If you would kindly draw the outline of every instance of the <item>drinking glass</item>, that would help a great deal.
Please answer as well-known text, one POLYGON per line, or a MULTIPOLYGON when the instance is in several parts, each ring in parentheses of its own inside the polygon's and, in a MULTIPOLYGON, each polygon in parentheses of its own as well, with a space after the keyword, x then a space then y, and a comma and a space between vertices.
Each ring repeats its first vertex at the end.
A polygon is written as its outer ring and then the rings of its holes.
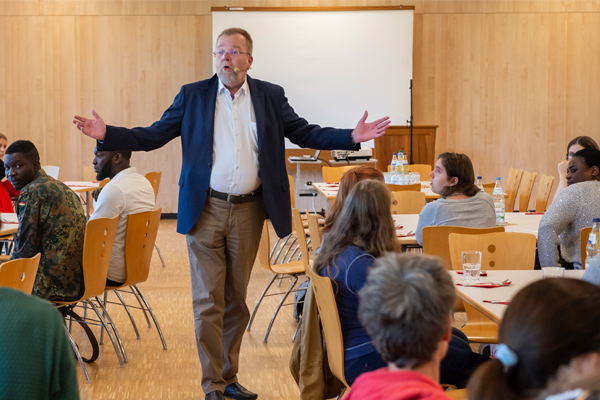
POLYGON ((481 261, 482 253, 479 251, 463 251, 462 254, 463 278, 463 284, 467 285, 479 282, 481 266, 481 261))

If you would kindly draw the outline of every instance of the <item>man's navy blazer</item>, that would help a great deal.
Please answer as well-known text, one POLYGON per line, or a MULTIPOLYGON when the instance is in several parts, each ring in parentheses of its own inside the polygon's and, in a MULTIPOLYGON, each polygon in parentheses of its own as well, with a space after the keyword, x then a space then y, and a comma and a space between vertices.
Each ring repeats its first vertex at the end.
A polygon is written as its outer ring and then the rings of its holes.
MULTIPOLYGON (((177 231, 185 235, 193 228, 201 214, 208 195, 213 157, 213 142, 215 109, 219 78, 215 75, 210 79, 184 85, 169 108, 165 111, 160 120, 148 127, 127 128, 108 126, 104 142, 98 144, 99 150, 107 151, 116 150, 149 151, 159 148, 176 137, 181 136, 182 152, 182 165, 179 182, 178 218, 177 231)), ((354 149, 351 138, 351 129, 323 128, 309 123, 297 115, 289 104, 282 87, 263 81, 247 77, 257 125, 259 172, 266 211, 278 235, 283 237, 292 231, 290 192, 286 168, 284 136, 301 147, 327 150, 342 149, 354 149)))

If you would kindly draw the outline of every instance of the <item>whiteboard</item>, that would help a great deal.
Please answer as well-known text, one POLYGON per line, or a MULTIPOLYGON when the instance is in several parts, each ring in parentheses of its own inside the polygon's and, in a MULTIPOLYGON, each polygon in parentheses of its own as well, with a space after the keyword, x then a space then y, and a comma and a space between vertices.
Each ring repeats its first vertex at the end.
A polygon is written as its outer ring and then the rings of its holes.
MULTIPOLYGON (((213 48, 220 32, 231 27, 240 27, 247 30, 253 38, 254 47, 253 52, 254 61, 248 76, 280 85, 284 88, 290 104, 299 115, 314 124, 344 128, 353 128, 366 109, 369 113, 368 122, 384 116, 389 116, 393 125, 406 125, 410 117, 410 82, 412 78, 413 34, 413 10, 361 10, 357 11, 213 11, 213 48)), ((287 140, 286 148, 297 147, 287 140)), ((365 146, 373 147, 372 141, 365 146)))

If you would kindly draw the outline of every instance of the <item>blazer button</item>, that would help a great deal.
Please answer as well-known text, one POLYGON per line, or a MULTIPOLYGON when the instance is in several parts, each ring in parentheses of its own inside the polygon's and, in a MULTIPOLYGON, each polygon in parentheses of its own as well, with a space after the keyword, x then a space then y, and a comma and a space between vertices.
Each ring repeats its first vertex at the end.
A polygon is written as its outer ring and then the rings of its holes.
POLYGON ((208 167, 212 167, 212 163, 208 163, 208 167))

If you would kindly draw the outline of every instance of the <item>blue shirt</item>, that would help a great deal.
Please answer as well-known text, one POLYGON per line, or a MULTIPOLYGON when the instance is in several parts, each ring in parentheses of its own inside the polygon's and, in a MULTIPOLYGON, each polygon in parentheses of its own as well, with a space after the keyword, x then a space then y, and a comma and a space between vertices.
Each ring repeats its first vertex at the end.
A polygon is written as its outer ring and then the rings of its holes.
POLYGON ((335 265, 329 265, 333 270, 334 277, 330 276, 325 268, 321 270, 319 274, 332 279, 344 342, 345 354, 345 360, 350 360, 376 351, 367 332, 362 325, 358 317, 358 308, 359 302, 358 293, 366 282, 368 271, 376 258, 365 252, 356 246, 350 245, 341 253, 334 258, 335 265))

